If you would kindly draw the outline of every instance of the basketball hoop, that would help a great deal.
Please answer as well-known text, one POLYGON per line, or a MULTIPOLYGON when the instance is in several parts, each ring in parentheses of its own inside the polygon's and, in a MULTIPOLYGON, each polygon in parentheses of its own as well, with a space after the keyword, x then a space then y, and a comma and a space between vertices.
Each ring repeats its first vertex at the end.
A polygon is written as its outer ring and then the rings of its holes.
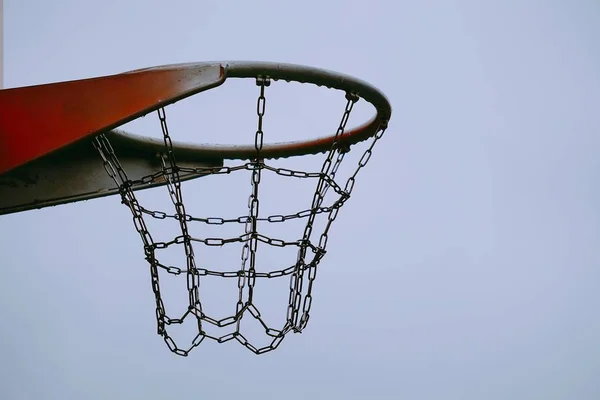
MULTIPOLYGON (((272 63, 230 62, 223 63, 183 64, 133 71, 115 76, 108 83, 140 78, 140 88, 146 87, 154 79, 177 77, 173 82, 184 87, 165 98, 157 96, 153 103, 119 114, 118 125, 95 118, 95 128, 86 133, 101 157, 103 167, 115 187, 103 189, 106 194, 117 193, 133 215, 134 226, 142 241, 145 257, 149 265, 155 302, 157 329, 171 351, 185 357, 206 338, 222 343, 234 340, 258 355, 276 349, 287 334, 300 332, 307 326, 313 301, 313 286, 318 266, 325 254, 330 229, 340 209, 350 197, 358 174, 370 159, 374 147, 384 134, 391 115, 391 108, 387 99, 379 90, 364 82, 349 76, 310 67, 272 63), (257 125, 253 146, 191 145, 174 142, 167 122, 165 106, 182 99, 221 85, 226 79, 254 79, 259 90, 256 106, 257 125), (321 86, 345 93, 345 106, 336 132, 330 136, 298 142, 264 144, 263 122, 269 86, 275 82, 296 82, 321 86), (206 215, 190 215, 186 208, 181 188, 183 181, 203 176, 233 174, 239 171, 250 171, 251 179, 247 214, 237 218, 206 215), (289 215, 261 215, 259 191, 262 176, 268 173, 291 179, 303 178, 315 181, 312 202, 303 209, 289 215), (256 280, 289 278, 290 286, 285 325, 275 328, 269 326, 254 302, 256 280), (203 310, 200 280, 208 276, 237 280, 239 290, 234 314, 220 320, 209 315, 203 310), (199 267, 194 246, 220 247, 231 243, 238 243, 241 248, 240 266, 224 272, 199 267), (188 310, 175 317, 169 316, 164 304, 159 277, 163 272, 187 279, 188 310), (258 243, 275 247, 293 247, 297 249, 296 257, 286 269, 263 271, 258 266, 258 243), (162 140, 141 137, 113 129, 153 110, 157 112, 162 132, 162 140), (138 189, 166 185, 173 210, 152 210, 143 206, 135 195, 138 189), (289 220, 303 220, 304 233, 293 242, 265 235, 257 222, 285 224, 289 220), (194 237, 189 227, 196 224, 215 225, 240 224, 244 226, 244 233, 236 237, 194 237), (270 162, 274 159, 310 155, 323 154, 323 161, 317 170, 305 171, 276 167, 270 162), (154 241, 146 222, 148 218, 178 221, 179 234, 168 241, 154 241), (356 143, 370 141, 350 176, 342 183, 336 175, 346 156, 356 143), (370 120, 352 130, 346 127, 354 105, 361 99, 373 105, 377 113, 370 120), (245 318, 255 318, 271 341, 267 346, 258 347, 245 336, 240 323, 245 318), (179 346, 169 333, 168 327, 190 320, 195 321, 197 332, 191 343, 179 346), (185 265, 171 266, 161 261, 160 250, 179 246, 185 255, 185 265), (327 217, 324 228, 319 233, 313 230, 316 216, 327 217), (227 329, 227 333, 220 335, 208 334, 206 325, 227 329), (135 157, 142 152, 148 165, 143 170, 135 157), (323 204, 327 192, 336 199, 329 204, 323 204), (236 164, 226 166, 218 160, 239 160, 236 164)), ((93 192, 73 193, 59 199, 49 198, 43 206, 98 196, 100 189, 93 192)), ((22 202, 0 207, 0 213, 21 211, 40 204, 27 200, 34 195, 26 194, 22 202)), ((24 164, 24 168, 48 168, 41 158, 24 164)), ((12 180, 11 169, 24 162, 16 158, 4 167, 12 180)), ((170 88, 158 82, 159 89, 170 88)), ((9 135, 4 140, 14 140, 9 135)))

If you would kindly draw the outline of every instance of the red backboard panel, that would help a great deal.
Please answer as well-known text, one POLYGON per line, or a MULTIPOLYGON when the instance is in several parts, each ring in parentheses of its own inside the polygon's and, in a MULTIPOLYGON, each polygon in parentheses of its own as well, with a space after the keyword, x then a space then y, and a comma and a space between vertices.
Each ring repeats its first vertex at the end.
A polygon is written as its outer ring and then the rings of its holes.
POLYGON ((219 85, 225 80, 224 71, 220 64, 208 65, 183 64, 174 66, 144 69, 111 76, 26 87, 0 90, 0 174, 64 147, 85 137, 107 131, 163 106, 206 89, 219 85))

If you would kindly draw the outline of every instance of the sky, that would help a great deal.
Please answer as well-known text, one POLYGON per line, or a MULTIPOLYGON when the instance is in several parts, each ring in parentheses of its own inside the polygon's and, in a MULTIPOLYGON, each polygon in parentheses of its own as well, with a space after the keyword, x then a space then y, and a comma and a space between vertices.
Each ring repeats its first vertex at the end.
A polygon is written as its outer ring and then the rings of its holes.
MULTIPOLYGON (((156 332, 153 297, 147 263, 128 211, 116 196, 0 217, 0 249, 3 277, 0 281, 0 397, 6 399, 80 398, 84 399, 200 397, 210 398, 367 399, 600 399, 600 249, 599 131, 600 77, 600 4, 595 1, 474 0, 388 1, 152 1, 4 0, 4 86, 13 87, 107 75, 151 66, 192 61, 245 60, 289 62, 339 71, 368 81, 385 92, 394 108, 390 126, 331 230, 327 254, 319 266, 309 327, 301 334, 288 336, 277 350, 258 357, 235 343, 204 343, 185 358, 172 355, 156 332)), ((227 83, 169 114, 173 136, 194 142, 253 143, 256 86, 227 83)), ((316 137, 336 127, 344 101, 324 90, 281 84, 268 92, 266 133, 273 141, 316 137)), ((194 180, 185 198, 195 210, 229 215, 247 202, 249 179, 218 180, 213 177, 194 180)), ((293 206, 292 186, 276 183, 263 193, 265 207, 293 206)), ((260 301, 276 316, 286 304, 278 285, 287 290, 287 280, 267 284, 260 301)), ((217 281, 205 285, 216 310, 236 299, 217 281)), ((151 116, 129 126, 143 134, 156 135, 158 118, 151 116)), ((265 257, 268 266, 293 264, 293 255, 283 252, 265 257)), ((205 260, 239 259, 239 251, 222 248, 205 260)), ((163 191, 139 194, 148 204, 165 205, 163 191)), ((158 235, 171 236, 173 227, 151 225, 158 235)), ((371 111, 359 109, 356 124, 371 111)))

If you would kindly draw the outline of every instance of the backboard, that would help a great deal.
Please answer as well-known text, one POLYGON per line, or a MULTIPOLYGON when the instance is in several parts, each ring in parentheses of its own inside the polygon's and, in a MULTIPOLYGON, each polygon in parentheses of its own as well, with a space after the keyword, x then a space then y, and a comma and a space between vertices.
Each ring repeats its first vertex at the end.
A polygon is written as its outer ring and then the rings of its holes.
MULTIPOLYGON (((0 215, 114 194, 118 191, 106 172, 91 141, 99 134, 106 133, 133 178, 149 175, 159 170, 160 164, 157 156, 162 150, 163 142, 113 129, 145 114, 183 98, 219 85, 224 81, 223 67, 219 63, 196 65, 192 64, 144 69, 111 76, 28 87, 0 90, 0 215)), ((218 157, 209 160, 197 154, 197 146, 176 144, 180 161, 190 167, 222 165, 218 157)), ((158 181, 135 186, 134 190, 165 184, 158 181)), ((196 178, 196 174, 183 174, 182 179, 196 178)))

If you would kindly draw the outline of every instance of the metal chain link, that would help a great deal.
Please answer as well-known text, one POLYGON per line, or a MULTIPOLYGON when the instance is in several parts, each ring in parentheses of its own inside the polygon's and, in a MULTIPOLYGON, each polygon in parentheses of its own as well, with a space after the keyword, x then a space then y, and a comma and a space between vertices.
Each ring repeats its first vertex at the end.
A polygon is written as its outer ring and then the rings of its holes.
MULTIPOLYGON (((310 243, 316 211, 321 205, 330 186, 328 182, 333 181, 337 170, 349 148, 339 146, 339 141, 342 137, 354 105, 360 98, 354 94, 346 93, 347 103, 340 123, 337 130, 330 150, 321 168, 321 178, 318 182, 312 201, 312 212, 306 225, 303 240, 310 243), (332 161, 337 152, 338 156, 336 163, 332 165, 332 161), (323 176, 328 176, 329 180, 323 179, 323 176)), ((302 291, 303 277, 306 269, 298 269, 297 274, 292 277, 290 299, 294 304, 290 301, 292 321, 295 332, 301 332, 307 325, 312 304, 312 295, 313 283, 316 277, 318 263, 325 254, 329 227, 332 221, 331 215, 337 216, 339 207, 334 207, 329 212, 327 228, 320 237, 313 261, 308 266, 308 286, 302 302, 302 314, 298 323, 302 291)), ((306 248, 300 249, 298 260, 298 265, 305 265, 306 248)), ((346 199, 347 195, 343 193, 342 199, 346 199)))
POLYGON ((159 109, 158 113, 163 135, 165 150, 160 156, 162 168, 157 172, 132 181, 128 178, 106 136, 98 136, 94 141, 94 146, 101 155, 105 170, 118 187, 122 200, 132 213, 135 228, 142 240, 146 260, 149 264, 156 309, 157 331, 163 338, 170 350, 176 354, 186 356, 206 338, 223 343, 234 339, 257 355, 276 349, 289 331, 301 332, 307 325, 313 300, 312 293, 318 265, 325 254, 330 227, 352 192, 357 175, 370 159, 374 145, 384 134, 387 122, 379 128, 371 144, 359 160, 357 168, 342 188, 335 180, 337 171, 350 148, 340 144, 350 115, 359 96, 353 93, 346 93, 347 103, 331 147, 319 172, 307 172, 269 166, 261 157, 264 140, 263 126, 266 109, 265 89, 272 83, 269 77, 258 76, 256 83, 260 90, 256 108, 258 121, 254 145, 256 153, 253 159, 241 165, 231 166, 190 168, 177 165, 164 108, 159 109), (211 175, 228 174, 246 170, 251 172, 251 193, 248 200, 248 215, 228 219, 220 217, 194 217, 186 212, 181 185, 181 174, 211 175), (260 217, 259 187, 263 170, 285 177, 317 180, 310 208, 291 214, 260 217), (290 276, 290 288, 285 325, 279 330, 268 326, 253 302, 256 279, 270 279, 290 276), (208 276, 238 279, 238 298, 234 314, 217 320, 203 312, 201 298, 201 278, 208 276), (219 247, 234 243, 242 243, 241 264, 238 270, 222 272, 197 266, 193 243, 219 247), (186 274, 188 295, 188 310, 176 319, 166 314, 159 283, 159 270, 172 275, 186 274), (283 269, 272 269, 268 272, 256 272, 258 243, 276 247, 297 246, 298 250, 295 264, 283 269), (158 181, 164 179, 175 211, 171 213, 144 208, 138 202, 132 188, 158 181), (306 219, 302 237, 294 242, 262 235, 259 231, 259 223, 280 223, 296 219, 306 219), (220 225, 231 223, 245 224, 244 234, 238 237, 220 238, 201 238, 192 236, 188 225, 193 223, 220 225), (178 221, 181 234, 169 241, 155 242, 147 228, 144 215, 160 220, 170 218, 178 221), (180 348, 167 332, 166 326, 183 323, 190 315, 196 319, 198 333, 186 349, 180 348), (259 349, 242 334, 242 318, 248 314, 259 322, 272 341, 259 349), (185 268, 162 263, 157 255, 160 250, 179 245, 183 247, 186 257, 185 268), (326 225, 316 244, 312 239, 315 217, 321 214, 327 214, 326 225), (233 326, 233 330, 221 336, 209 335, 204 331, 203 322, 221 328, 233 326), (331 205, 323 206, 326 194, 331 188, 338 197, 331 205))

